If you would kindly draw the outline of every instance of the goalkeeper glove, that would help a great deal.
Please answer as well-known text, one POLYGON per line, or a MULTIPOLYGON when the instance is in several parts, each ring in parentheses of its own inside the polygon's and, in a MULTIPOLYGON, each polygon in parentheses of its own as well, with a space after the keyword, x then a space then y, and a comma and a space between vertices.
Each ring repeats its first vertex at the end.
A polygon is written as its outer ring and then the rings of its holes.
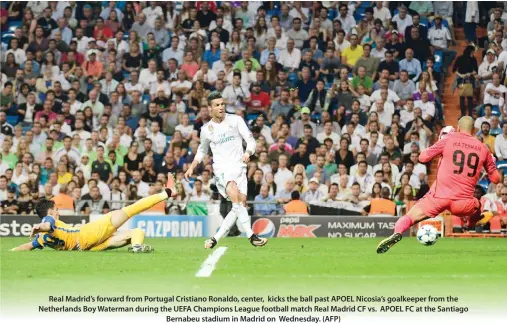
POLYGON ((492 217, 493 217, 493 213, 489 211, 484 211, 481 215, 481 219, 475 224, 480 226, 484 225, 489 222, 492 217))

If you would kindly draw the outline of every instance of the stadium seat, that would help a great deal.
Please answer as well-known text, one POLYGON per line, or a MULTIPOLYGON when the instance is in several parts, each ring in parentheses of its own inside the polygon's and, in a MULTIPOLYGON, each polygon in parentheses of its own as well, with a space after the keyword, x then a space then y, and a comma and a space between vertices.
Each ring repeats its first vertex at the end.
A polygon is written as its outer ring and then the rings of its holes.
POLYGON ((328 19, 332 21, 337 17, 337 13, 336 9, 330 8, 329 7, 328 14, 328 19))
POLYGON ((498 168, 498 169, 504 172, 504 174, 507 174, 507 165, 502 165, 496 168, 498 168))
POLYGON ((311 118, 312 121, 316 121, 321 119, 321 114, 319 113, 312 113, 310 118, 311 118))
POLYGON ((13 115, 7 115, 6 118, 6 122, 9 124, 13 125, 13 126, 17 124, 18 122, 19 116, 13 115))
POLYGON ((249 113, 251 114, 247 114, 247 121, 253 121, 258 117, 259 113, 249 113))
POLYGON ((354 18, 358 23, 365 15, 365 8, 360 8, 356 8, 356 9, 354 13, 354 18))
POLYGON ((14 37, 14 34, 10 32, 5 32, 7 33, 2 33, 1 39, 2 41, 2 43, 9 44, 10 40, 14 37))
POLYGON ((490 183, 488 179, 483 179, 479 181, 478 185, 482 187, 486 193, 488 189, 490 183))
POLYGON ((429 28, 429 24, 430 26, 428 18, 424 16, 420 16, 420 23, 425 25, 428 29, 429 28))
POLYGON ((147 105, 149 102, 151 98, 149 94, 144 94, 146 95, 143 95, 142 99, 143 103, 147 105))
POLYGON ((435 61, 434 68, 436 72, 441 72, 443 60, 443 55, 442 51, 435 51, 434 54, 434 59, 435 61))
POLYGON ((21 23, 23 23, 19 20, 15 20, 17 21, 9 21, 8 24, 9 32, 10 30, 13 34, 15 30, 15 29, 19 27, 21 27, 21 23))

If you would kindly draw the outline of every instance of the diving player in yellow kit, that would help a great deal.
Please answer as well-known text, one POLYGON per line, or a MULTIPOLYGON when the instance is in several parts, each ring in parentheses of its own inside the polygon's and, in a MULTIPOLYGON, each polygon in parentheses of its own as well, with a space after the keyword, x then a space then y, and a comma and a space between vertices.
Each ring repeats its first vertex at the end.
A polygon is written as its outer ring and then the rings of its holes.
POLYGON ((169 173, 168 178, 167 187, 164 192, 152 195, 142 199, 120 210, 113 211, 104 215, 97 220, 86 224, 80 227, 72 227, 59 220, 59 212, 53 201, 43 200, 37 204, 35 209, 37 214, 42 220, 41 224, 34 225, 30 237, 35 237, 32 241, 21 245, 11 250, 14 251, 28 251, 48 247, 58 250, 63 250, 100 251, 118 248, 131 244, 129 251, 136 253, 142 253, 151 252, 152 248, 148 245, 143 244, 145 232, 139 228, 117 233, 117 230, 132 217, 171 197, 176 195, 173 176, 169 173))

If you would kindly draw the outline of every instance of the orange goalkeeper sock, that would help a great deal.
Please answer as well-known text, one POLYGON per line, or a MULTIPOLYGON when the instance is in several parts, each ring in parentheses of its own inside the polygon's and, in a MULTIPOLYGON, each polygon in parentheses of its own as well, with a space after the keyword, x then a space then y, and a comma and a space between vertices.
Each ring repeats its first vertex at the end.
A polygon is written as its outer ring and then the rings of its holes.
POLYGON ((168 195, 166 191, 159 193, 155 194, 142 199, 126 207, 122 208, 122 210, 129 218, 140 213, 149 209, 158 203, 168 199, 168 195))
POLYGON ((145 235, 145 233, 142 229, 138 228, 136 228, 132 230, 131 239, 131 244, 132 246, 139 245, 143 244, 145 235))

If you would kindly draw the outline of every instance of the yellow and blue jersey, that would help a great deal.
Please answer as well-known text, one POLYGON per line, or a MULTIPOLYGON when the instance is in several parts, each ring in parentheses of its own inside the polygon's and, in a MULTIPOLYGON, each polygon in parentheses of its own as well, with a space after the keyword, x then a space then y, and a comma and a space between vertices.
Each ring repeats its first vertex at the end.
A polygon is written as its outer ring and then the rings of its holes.
POLYGON ((50 224, 51 230, 47 232, 41 232, 37 234, 32 243, 34 249, 41 249, 45 247, 49 247, 58 250, 74 250, 79 249, 79 238, 81 229, 77 227, 73 227, 59 220, 55 220, 52 216, 47 216, 42 219, 42 224, 47 222, 50 224))
MULTIPOLYGON (((58 250, 89 250, 103 246, 98 246, 111 238, 117 230, 111 222, 112 214, 109 213, 102 216, 96 220, 88 223, 80 227, 73 227, 59 220, 55 220, 52 216, 47 216, 42 219, 42 223, 49 222, 51 230, 47 232, 39 232, 36 236, 32 243, 34 249, 41 249, 45 247, 49 247, 58 250)), ((106 243, 103 248, 108 248, 106 243)))

